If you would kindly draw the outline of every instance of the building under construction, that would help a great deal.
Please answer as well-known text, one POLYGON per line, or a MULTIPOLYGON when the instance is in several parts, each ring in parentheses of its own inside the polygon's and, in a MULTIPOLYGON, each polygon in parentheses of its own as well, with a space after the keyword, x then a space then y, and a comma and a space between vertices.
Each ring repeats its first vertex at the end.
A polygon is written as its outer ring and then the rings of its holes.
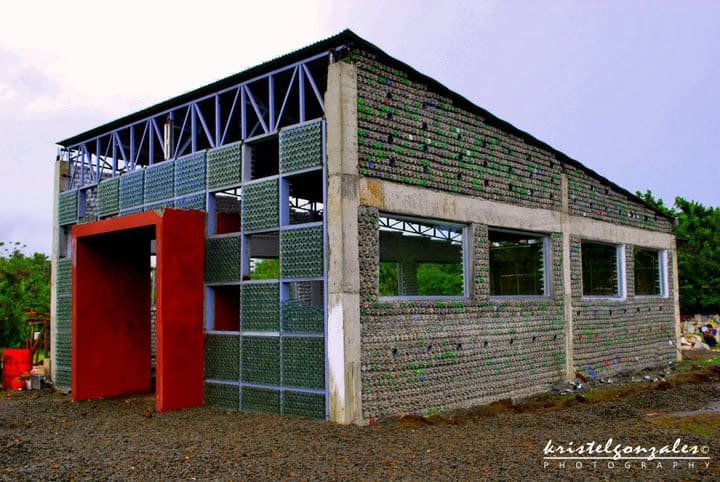
POLYGON ((678 298, 675 243, 669 219, 634 195, 567 156, 472 103, 349 31, 62 141, 57 162, 52 319, 52 378, 77 400, 155 392, 158 411, 206 404, 229 409, 299 415, 347 424, 400 413, 428 414, 540 393, 580 372, 592 378, 660 364, 677 357, 678 298))

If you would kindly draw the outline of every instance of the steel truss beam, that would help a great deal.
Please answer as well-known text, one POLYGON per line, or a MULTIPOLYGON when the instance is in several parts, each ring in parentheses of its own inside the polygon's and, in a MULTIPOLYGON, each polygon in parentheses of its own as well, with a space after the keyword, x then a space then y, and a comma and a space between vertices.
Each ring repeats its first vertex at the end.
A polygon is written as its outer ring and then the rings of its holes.
POLYGON ((407 220, 390 218, 383 216, 379 216, 378 225, 381 230, 401 232, 405 234, 424 237, 426 238, 447 241, 457 244, 462 242, 463 235, 461 227, 449 225, 450 226, 436 225, 433 226, 407 220))
POLYGON ((289 207, 291 211, 298 212, 309 212, 316 213, 322 211, 323 207, 322 202, 315 201, 294 197, 289 196, 289 207))
POLYGON ((258 135, 276 132, 283 126, 305 121, 310 110, 324 112, 323 98, 310 66, 331 60, 330 53, 324 52, 198 99, 177 106, 147 118, 68 147, 60 147, 58 157, 69 164, 68 189, 97 184, 104 179, 131 171, 142 165, 150 165, 168 159, 174 159, 204 149, 217 147, 258 135), (167 123, 174 133, 166 143, 163 133, 167 123), (299 104, 291 109, 289 100, 294 93, 299 104), (311 93, 307 95, 308 86, 311 93))

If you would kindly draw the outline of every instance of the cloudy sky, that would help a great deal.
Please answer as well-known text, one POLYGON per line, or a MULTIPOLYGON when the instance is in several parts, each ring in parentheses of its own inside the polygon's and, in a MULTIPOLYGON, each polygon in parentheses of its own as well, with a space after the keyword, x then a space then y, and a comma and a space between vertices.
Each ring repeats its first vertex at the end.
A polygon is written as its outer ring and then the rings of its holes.
POLYGON ((711 0, 663 1, 618 0, 548 1, 519 0, 489 1, 332 0, 240 2, 205 0, 197 2, 130 0, 114 3, 81 0, 49 1, 4 3, 0 27, 0 241, 21 241, 32 251, 51 252, 53 162, 59 140, 283 54, 349 28, 386 51, 504 119, 562 151, 629 190, 651 190, 670 204, 679 196, 720 207, 720 2, 711 0))

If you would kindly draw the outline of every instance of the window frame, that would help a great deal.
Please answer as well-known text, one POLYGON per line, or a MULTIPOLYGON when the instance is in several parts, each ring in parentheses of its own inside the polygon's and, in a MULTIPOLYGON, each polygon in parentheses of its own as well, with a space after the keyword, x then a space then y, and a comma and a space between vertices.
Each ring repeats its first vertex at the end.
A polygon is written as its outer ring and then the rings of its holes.
POLYGON ((547 299, 552 297, 552 280, 550 235, 548 233, 500 228, 488 227, 488 295, 491 300, 516 299, 547 299), (531 295, 527 294, 513 295, 496 295, 490 294, 492 283, 492 273, 490 269, 490 252, 491 248, 490 235, 491 232, 497 232, 511 234, 530 236, 542 239, 543 261, 543 271, 544 293, 541 295, 531 295))
POLYGON ((626 246, 622 243, 615 243, 603 241, 599 241, 590 239, 581 239, 580 246, 581 285, 582 291, 581 295, 583 299, 596 299, 619 300, 624 300, 627 298, 626 259, 626 246), (589 244, 609 246, 616 248, 616 274, 617 278, 616 289, 616 294, 612 296, 585 294, 585 290, 583 262, 583 244, 589 244))
POLYGON ((633 266, 634 270, 633 274, 634 284, 634 290, 633 294, 635 298, 668 298, 669 294, 669 289, 668 258, 668 254, 667 250, 648 247, 634 246, 633 253, 633 266), (636 269, 635 256, 638 251, 647 251, 656 253, 658 258, 658 269, 660 293, 658 294, 637 294, 636 291, 637 284, 636 279, 637 279, 635 269, 636 269))
MULTIPOLYGON (((471 273, 472 265, 472 256, 471 241, 473 237, 472 225, 464 223, 442 220, 435 218, 416 216, 410 216, 380 211, 377 218, 389 218, 396 220, 427 225, 437 225, 453 227, 461 229, 462 244, 461 243, 462 257, 463 295, 415 295, 379 296, 379 269, 377 270, 376 279, 378 283, 376 292, 378 301, 383 302, 424 301, 461 301, 471 299, 471 285, 472 277, 471 273)), ((378 267, 381 261, 380 257, 381 243, 379 237, 381 229, 380 224, 378 219, 378 267)), ((398 273, 400 273, 400 266, 398 266, 398 273)))

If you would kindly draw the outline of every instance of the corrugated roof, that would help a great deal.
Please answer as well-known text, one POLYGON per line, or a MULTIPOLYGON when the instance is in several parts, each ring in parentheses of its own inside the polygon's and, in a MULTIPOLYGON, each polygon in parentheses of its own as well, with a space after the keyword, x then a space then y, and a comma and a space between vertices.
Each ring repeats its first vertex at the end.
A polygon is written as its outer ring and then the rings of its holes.
POLYGON ((475 104, 463 96, 451 90, 436 80, 418 71, 411 66, 389 55, 375 45, 359 36, 347 28, 340 33, 246 70, 175 97, 58 142, 62 147, 68 147, 158 114, 180 105, 241 83, 291 63, 297 62, 324 51, 330 51, 343 46, 363 48, 379 56, 391 66, 407 72, 409 76, 420 81, 436 92, 452 99, 456 106, 475 112, 482 116, 487 123, 522 138, 526 143, 551 152, 561 161, 579 168, 634 200, 646 206, 667 219, 673 219, 642 199, 560 151, 475 104))

